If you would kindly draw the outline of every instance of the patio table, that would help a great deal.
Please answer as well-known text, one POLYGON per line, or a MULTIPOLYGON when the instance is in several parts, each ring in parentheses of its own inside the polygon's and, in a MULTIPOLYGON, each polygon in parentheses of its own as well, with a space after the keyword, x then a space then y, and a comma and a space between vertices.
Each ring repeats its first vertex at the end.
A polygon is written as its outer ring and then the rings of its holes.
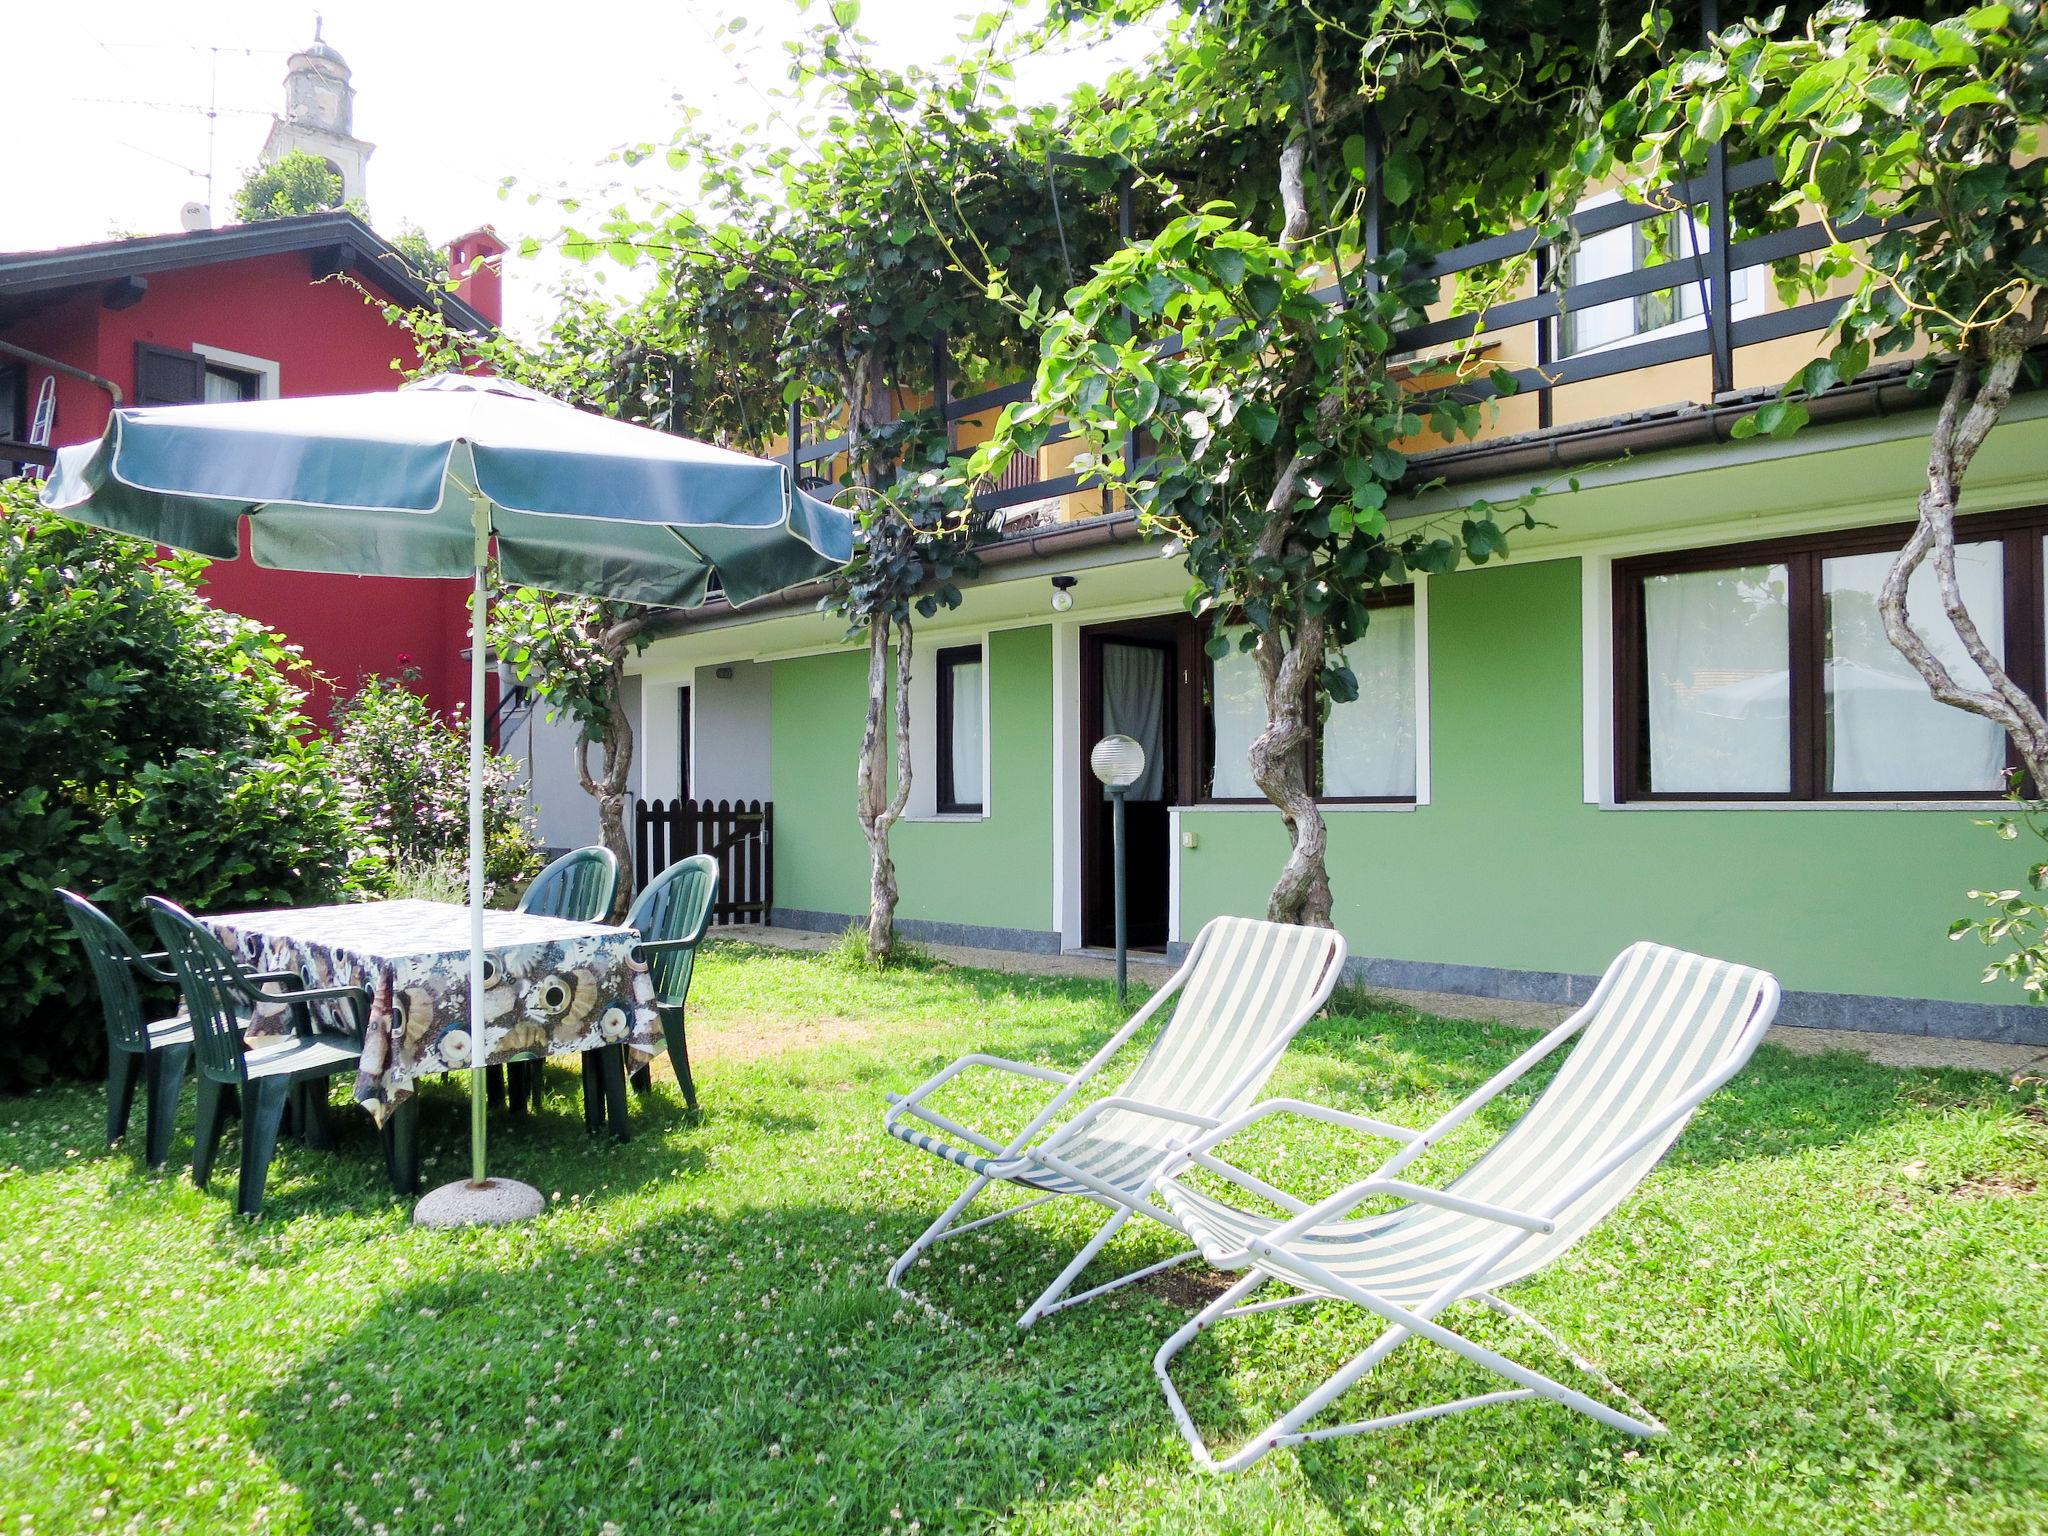
MULTIPOLYGON (((469 1067, 473 1045, 468 996, 469 911, 456 903, 403 900, 220 915, 203 919, 228 948, 256 970, 296 970, 311 987, 361 985, 371 1000, 355 1097, 380 1124, 420 1076, 469 1067)), ((629 1069, 662 1047, 663 1037, 648 968, 630 953, 639 940, 635 930, 495 909, 484 914, 486 1062, 495 1063, 529 1055, 569 1054, 620 1044, 629 1051, 629 1069)), ((291 1032, 289 1008, 256 1005, 246 1028, 251 1037, 291 1032)))

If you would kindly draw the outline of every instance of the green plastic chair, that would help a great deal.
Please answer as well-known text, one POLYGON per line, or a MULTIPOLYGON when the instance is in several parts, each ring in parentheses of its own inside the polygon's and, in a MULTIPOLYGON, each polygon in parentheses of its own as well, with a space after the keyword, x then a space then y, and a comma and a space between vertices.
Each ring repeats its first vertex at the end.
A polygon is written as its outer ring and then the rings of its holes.
POLYGON ((595 845, 570 851, 553 861, 536 876, 519 900, 517 911, 583 922, 602 922, 609 916, 616 895, 618 876, 618 859, 609 849, 595 845))
MULTIPOLYGON (((698 1102, 688 1059, 685 1026, 685 1009, 697 951, 707 929, 720 878, 715 858, 701 853, 680 861, 657 874, 635 901, 625 921, 642 936, 634 954, 649 965, 667 1049, 689 1112, 697 1113, 698 1102)), ((634 1075, 635 1086, 645 1092, 651 1085, 651 1075, 644 1067, 634 1075)))
MULTIPOLYGON (((208 1182, 231 1100, 239 1106, 243 1132, 237 1211, 251 1217, 261 1214, 264 1188, 287 1104, 294 1106, 309 1145, 325 1145, 326 1080, 358 1068, 370 1001, 367 989, 357 986, 307 988, 298 976, 282 972, 301 985, 286 991, 269 991, 215 936, 175 903, 151 896, 144 904, 180 983, 193 1029, 193 1055, 199 1078, 193 1177, 202 1189, 208 1182), (243 1038, 243 1017, 252 1003, 289 1003, 296 1034, 250 1045, 243 1038), (329 1001, 346 1003, 357 1024, 354 1036, 317 1031, 313 1026, 309 1004, 329 1001)), ((393 1162, 387 1128, 387 1164, 393 1162)))
MULTIPOLYGON (((516 907, 519 912, 583 922, 606 922, 617 894, 618 858, 608 849, 594 844, 562 855, 541 871, 528 886, 516 907)), ((487 1067, 487 1090, 491 1103, 503 1102, 509 1089, 510 1107, 515 1116, 539 1109, 544 1079, 540 1055, 527 1055, 487 1067)), ((586 1126, 595 1131, 604 1123, 608 1108, 603 1064, 589 1059, 600 1053, 585 1052, 584 1077, 586 1126)), ((623 1057, 619 1064, 621 1080, 614 1098, 623 1106, 623 1057)))
POLYGON ((116 921, 87 899, 69 890, 58 890, 57 895, 94 972, 105 1024, 109 1054, 106 1137, 110 1147, 126 1135, 138 1082, 146 1085, 145 1158, 148 1167, 161 1167, 168 1158, 177 1105, 195 1037, 189 1020, 183 1013, 153 1022, 145 1017, 136 977, 176 986, 177 976, 158 967, 168 956, 143 953, 116 921))

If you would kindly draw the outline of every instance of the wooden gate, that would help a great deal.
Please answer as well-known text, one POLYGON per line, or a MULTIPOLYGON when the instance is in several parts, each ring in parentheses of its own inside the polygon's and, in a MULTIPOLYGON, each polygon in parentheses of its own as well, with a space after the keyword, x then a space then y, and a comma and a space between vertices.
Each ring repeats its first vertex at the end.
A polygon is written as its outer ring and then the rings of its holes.
POLYGON ((713 924, 768 923, 772 906, 772 802, 754 801, 637 800, 634 815, 635 881, 637 890, 668 865, 701 852, 716 858, 721 873, 718 895, 710 916, 713 924))

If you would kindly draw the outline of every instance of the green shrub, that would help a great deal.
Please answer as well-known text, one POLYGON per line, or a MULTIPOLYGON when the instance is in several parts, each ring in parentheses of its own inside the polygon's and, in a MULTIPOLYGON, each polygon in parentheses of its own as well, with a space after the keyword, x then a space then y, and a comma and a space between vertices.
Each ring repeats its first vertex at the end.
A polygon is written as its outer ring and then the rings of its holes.
MULTIPOLYGON (((464 717, 444 719, 403 681, 371 677, 334 712, 335 750, 342 786, 388 860, 392 874, 379 887, 381 895, 418 894, 446 888, 445 872, 452 867, 459 900, 466 899, 468 747, 464 717)), ((539 869, 542 854, 512 757, 487 753, 484 786, 487 900, 502 905, 539 869)))
POLYGON ((213 608, 197 592, 207 562, 183 555, 157 560, 148 545, 79 527, 40 509, 27 482, 0 481, 0 998, 0 1085, 16 1086, 101 1066, 105 1041, 92 985, 51 892, 61 886, 81 889, 144 939, 140 897, 160 893, 200 911, 333 901, 351 896, 379 874, 357 814, 333 789, 333 758, 303 713, 298 653, 254 622, 213 608))

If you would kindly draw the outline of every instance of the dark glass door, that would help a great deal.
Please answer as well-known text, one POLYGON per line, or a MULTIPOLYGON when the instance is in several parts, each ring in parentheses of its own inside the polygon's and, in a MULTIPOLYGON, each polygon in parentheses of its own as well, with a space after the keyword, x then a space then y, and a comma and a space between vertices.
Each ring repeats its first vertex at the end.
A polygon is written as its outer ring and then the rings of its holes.
POLYGON ((1126 795, 1126 887, 1128 938, 1132 948, 1164 949, 1168 935, 1171 864, 1171 808, 1180 802, 1183 774, 1182 709, 1191 665, 1189 625, 1177 616, 1092 626, 1081 633, 1081 750, 1082 941, 1090 947, 1114 943, 1113 805, 1088 764, 1088 755, 1104 734, 1121 733, 1137 739, 1146 751, 1146 771, 1126 795))

